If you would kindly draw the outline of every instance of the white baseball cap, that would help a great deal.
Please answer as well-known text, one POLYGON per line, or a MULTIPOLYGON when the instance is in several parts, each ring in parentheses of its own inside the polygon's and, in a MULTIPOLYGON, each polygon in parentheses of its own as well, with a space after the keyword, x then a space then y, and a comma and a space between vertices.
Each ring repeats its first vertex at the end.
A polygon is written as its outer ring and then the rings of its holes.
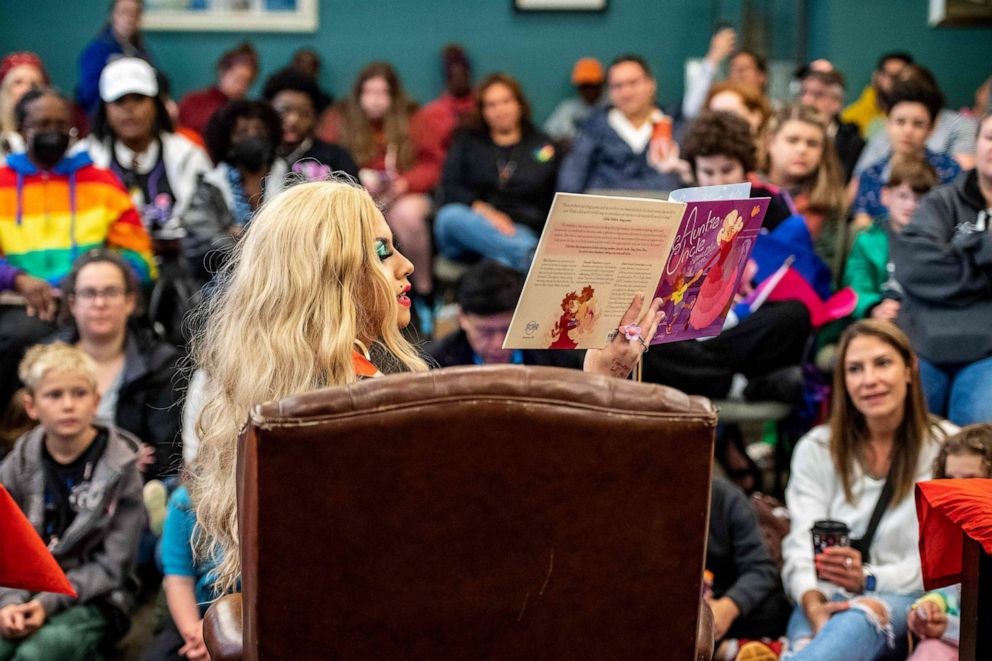
POLYGON ((100 96, 103 101, 108 103, 113 102, 128 94, 139 94, 144 96, 153 97, 158 95, 158 86, 155 71, 147 61, 134 57, 123 57, 109 62, 101 72, 99 84, 100 96))

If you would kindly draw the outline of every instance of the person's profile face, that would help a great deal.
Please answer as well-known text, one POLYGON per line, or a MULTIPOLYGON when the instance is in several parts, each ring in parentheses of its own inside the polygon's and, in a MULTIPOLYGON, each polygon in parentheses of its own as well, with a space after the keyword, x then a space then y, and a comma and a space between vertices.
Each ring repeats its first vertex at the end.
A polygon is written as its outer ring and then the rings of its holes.
POLYGON ((628 61, 615 64, 608 70, 608 82, 611 104, 628 118, 643 115, 649 112, 655 106, 656 83, 638 63, 628 61))
POLYGON ((740 160, 721 154, 709 156, 696 156, 695 161, 695 171, 698 185, 703 186, 735 184, 744 182, 748 179, 740 160))
POLYGON ((359 107, 371 121, 381 120, 389 110, 392 103, 391 90, 388 82, 383 76, 376 76, 366 80, 362 84, 359 99, 359 107))
POLYGON ((376 250, 380 266, 392 285, 397 301, 397 316, 396 323, 399 328, 405 328, 411 322, 411 301, 408 295, 411 289, 409 277, 414 271, 413 264, 396 248, 392 232, 381 213, 377 212, 374 229, 376 245, 376 250))
POLYGON ((502 364, 510 362, 514 351, 502 349, 513 315, 513 310, 491 315, 478 315, 463 312, 459 314, 459 323, 473 351, 487 364, 502 364))
POLYGON ((316 124, 316 114, 312 100, 308 94, 297 90, 284 90, 273 96, 272 105, 281 118, 282 124, 282 144, 288 146, 295 146, 312 135, 316 124))

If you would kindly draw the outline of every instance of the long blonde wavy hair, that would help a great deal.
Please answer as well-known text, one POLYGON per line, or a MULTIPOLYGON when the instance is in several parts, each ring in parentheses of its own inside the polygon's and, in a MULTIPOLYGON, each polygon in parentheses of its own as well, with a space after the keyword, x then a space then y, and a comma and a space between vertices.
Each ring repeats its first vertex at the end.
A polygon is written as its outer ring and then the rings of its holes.
POLYGON ((193 343, 194 362, 208 377, 197 428, 201 443, 196 461, 188 469, 187 479, 198 522, 197 547, 201 556, 219 557, 216 587, 220 593, 235 590, 240 572, 236 495, 236 439, 254 405, 327 386, 348 384, 356 380, 351 357, 355 340, 379 344, 394 366, 378 365, 384 371, 428 369, 414 347, 403 338, 396 323, 398 307, 395 286, 376 253, 374 225, 381 213, 365 190, 351 183, 325 181, 295 185, 265 203, 251 222, 221 275, 217 294, 201 313, 193 343))

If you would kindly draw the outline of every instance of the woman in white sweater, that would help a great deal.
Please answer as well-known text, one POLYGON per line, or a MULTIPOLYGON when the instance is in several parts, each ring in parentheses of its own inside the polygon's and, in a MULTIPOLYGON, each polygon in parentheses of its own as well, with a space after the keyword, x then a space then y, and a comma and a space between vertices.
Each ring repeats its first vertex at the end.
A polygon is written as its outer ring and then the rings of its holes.
POLYGON ((918 525, 912 489, 916 481, 929 479, 942 440, 956 428, 928 414, 920 384, 917 362, 907 337, 893 324, 865 319, 849 327, 841 339, 833 386, 831 423, 816 428, 799 441, 794 454, 786 497, 792 517, 792 531, 783 542, 783 582, 796 607, 788 627, 789 647, 788 660, 879 659, 892 655, 906 638, 906 611, 923 590, 918 549, 918 525), (814 557, 810 530, 815 522, 826 519, 844 522, 850 529, 851 547, 833 547, 814 557), (891 499, 883 511, 872 539, 864 541, 873 513, 888 480, 891 499))

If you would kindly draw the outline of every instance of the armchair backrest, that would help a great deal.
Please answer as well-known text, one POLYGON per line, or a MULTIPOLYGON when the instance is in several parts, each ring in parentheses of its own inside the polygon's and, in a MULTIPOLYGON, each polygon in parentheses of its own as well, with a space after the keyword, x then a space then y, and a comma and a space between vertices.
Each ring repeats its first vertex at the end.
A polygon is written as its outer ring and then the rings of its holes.
POLYGON ((391 376, 297 396, 257 407, 239 444, 239 522, 242 554, 245 658, 416 658, 692 658, 696 648, 697 618, 706 540, 715 413, 709 402, 665 387, 644 385, 562 369, 506 366, 460 368, 391 376))

